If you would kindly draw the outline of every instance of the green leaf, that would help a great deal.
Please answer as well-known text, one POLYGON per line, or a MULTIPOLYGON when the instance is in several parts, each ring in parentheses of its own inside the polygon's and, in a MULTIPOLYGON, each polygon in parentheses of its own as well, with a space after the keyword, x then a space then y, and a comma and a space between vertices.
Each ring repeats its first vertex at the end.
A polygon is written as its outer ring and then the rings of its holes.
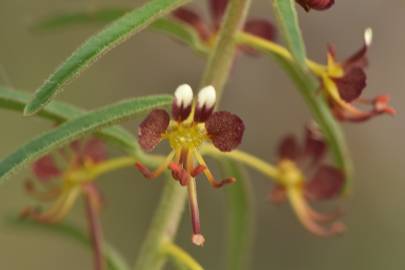
MULTIPOLYGON (((91 249, 91 244, 88 236, 77 227, 73 225, 67 223, 51 224, 39 223, 32 220, 27 219, 15 218, 6 219, 6 224, 14 228, 25 229, 37 230, 41 230, 45 232, 50 232, 55 234, 66 238, 71 239, 84 246, 91 249)), ((128 270, 130 269, 127 263, 120 253, 116 250, 109 244, 104 241, 103 246, 103 254, 107 262, 108 268, 110 270, 128 270)))
POLYGON ((235 161, 226 158, 220 160, 221 167, 223 173, 223 177, 233 176, 237 179, 236 183, 226 187, 227 200, 228 206, 228 222, 227 255, 227 269, 232 270, 240 270, 249 269, 249 263, 251 254, 251 250, 254 214, 252 200, 251 183, 243 167, 235 161))
POLYGON ((273 5, 276 16, 278 21, 278 25, 281 31, 289 49, 297 63, 305 70, 306 68, 306 58, 305 47, 303 39, 301 33, 299 25, 297 13, 295 7, 295 0, 273 0, 273 5))
POLYGON ((14 172, 29 162, 59 147, 75 140, 83 136, 132 117, 136 117, 149 110, 157 107, 170 105, 173 97, 166 95, 153 96, 130 99, 83 114, 35 138, 28 143, 22 146, 16 151, 8 156, 0 162, 0 183, 14 172))
POLYGON ((35 113, 42 109, 50 100, 56 94, 62 91, 62 87, 67 83, 79 75, 81 71, 88 67, 110 50, 123 42, 136 33, 140 31, 159 18, 165 15, 189 0, 150 0, 143 6, 128 13, 116 20, 105 28, 100 32, 92 36, 58 67, 54 73, 50 75, 43 85, 39 87, 30 103, 28 103, 24 110, 24 115, 30 115, 35 113))
MULTIPOLYGON (((58 122, 63 122, 82 115, 87 111, 63 102, 53 101, 46 106, 43 110, 38 113, 38 116, 50 120, 58 122)), ((136 139, 132 134, 123 128, 117 126, 115 127, 109 127, 96 132, 97 134, 110 141, 120 146, 125 151, 131 153, 136 153, 139 149, 136 139)), ((22 112, 25 106, 29 101, 31 97, 29 94, 24 92, 10 89, 0 85, 0 108, 2 108, 22 112)))
POLYGON ((340 126, 336 121, 323 95, 317 94, 317 89, 319 89, 319 83, 314 77, 302 70, 289 61, 281 57, 274 55, 274 56, 287 73, 293 80, 308 106, 315 120, 318 124, 327 140, 335 161, 336 165, 344 171, 347 177, 343 193, 348 193, 351 189, 352 165, 349 153, 344 135, 340 126))
MULTIPOLYGON (((38 22, 33 28, 35 30, 46 31, 86 24, 107 23, 115 20, 131 9, 127 8, 103 8, 103 9, 88 11, 81 11, 66 13, 62 13, 50 16, 38 22)), ((164 18, 159 18, 149 26, 152 30, 159 31, 183 42, 196 51, 202 54, 207 54, 208 48, 201 41, 198 34, 195 29, 184 23, 172 19, 164 18)))

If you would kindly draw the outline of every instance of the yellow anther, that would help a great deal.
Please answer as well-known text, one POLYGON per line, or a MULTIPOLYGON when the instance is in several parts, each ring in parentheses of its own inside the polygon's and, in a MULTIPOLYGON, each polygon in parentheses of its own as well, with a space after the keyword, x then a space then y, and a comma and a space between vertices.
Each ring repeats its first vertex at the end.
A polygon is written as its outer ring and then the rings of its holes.
POLYGON ((200 126, 193 123, 189 124, 180 123, 175 125, 169 130, 168 130, 164 136, 168 139, 170 145, 174 150, 185 149, 198 148, 207 138, 205 129, 200 126))

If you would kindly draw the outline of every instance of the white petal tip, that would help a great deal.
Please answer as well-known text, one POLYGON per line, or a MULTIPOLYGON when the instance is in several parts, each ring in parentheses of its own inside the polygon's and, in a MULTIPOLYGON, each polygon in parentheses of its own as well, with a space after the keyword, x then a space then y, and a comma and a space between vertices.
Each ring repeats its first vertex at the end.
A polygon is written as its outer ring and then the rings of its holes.
POLYGON ((372 42, 373 36, 373 32, 371 28, 367 28, 364 33, 364 39, 366 46, 370 46, 372 42))
POLYGON ((193 92, 191 86, 187 84, 183 84, 179 86, 178 86, 174 93, 176 100, 178 106, 181 106, 183 103, 183 106, 187 107, 188 106, 192 103, 193 97, 193 92))
POLYGON ((198 102, 199 106, 204 106, 204 105, 209 108, 210 107, 214 106, 214 105, 216 101, 216 91, 214 87, 210 85, 201 89, 198 95, 198 102))

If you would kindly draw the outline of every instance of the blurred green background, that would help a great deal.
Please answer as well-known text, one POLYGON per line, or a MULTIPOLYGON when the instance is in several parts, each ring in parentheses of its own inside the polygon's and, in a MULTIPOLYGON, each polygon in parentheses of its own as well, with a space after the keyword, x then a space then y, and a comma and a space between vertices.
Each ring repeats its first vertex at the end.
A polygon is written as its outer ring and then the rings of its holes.
MULTIPOLYGON (((395 118, 381 117, 360 125, 348 124, 344 126, 356 168, 355 189, 353 196, 343 201, 347 211, 344 220, 348 227, 347 233, 341 237, 330 239, 319 239, 307 233, 298 222, 288 205, 277 207, 269 204, 266 198, 270 185, 268 180, 252 171, 250 175, 254 188, 256 215, 252 270, 275 269, 367 269, 371 270, 390 269, 403 269, 405 265, 405 213, 404 144, 405 126, 402 111, 405 104, 404 48, 405 2, 397 0, 363 0, 357 1, 337 0, 335 6, 327 12, 299 12, 309 56, 315 60, 324 61, 326 42, 333 42, 338 47, 338 56, 342 59, 361 46, 363 30, 370 26, 374 29, 375 41, 369 53, 368 87, 364 94, 371 97, 379 93, 390 93, 399 112, 395 118)), ((57 98, 90 109, 128 97, 172 92, 177 85, 185 82, 197 87, 205 61, 183 45, 155 32, 144 31, 109 53, 73 83, 57 98)), ((79 10, 95 7, 115 6, 132 7, 141 5, 143 1, 124 1, 0 0, 0 83, 31 92, 82 42, 101 27, 100 25, 77 27, 46 34, 32 33, 29 28, 35 20, 54 12, 79 10)), ((290 132, 301 133, 302 127, 309 115, 304 103, 287 77, 269 57, 254 58, 242 56, 238 60, 227 85, 222 108, 238 113, 245 121, 247 129, 242 148, 268 160, 273 159, 275 146, 281 135, 290 132)), ((99 182, 108 200, 102 219, 106 237, 131 261, 135 258, 156 206, 164 179, 152 182, 146 181, 132 168, 102 177, 99 182)), ((72 241, 65 241, 58 236, 13 229, 0 224, 0 269, 91 269, 92 260, 89 252, 72 241)), ((226 218, 225 191, 212 189, 203 181, 199 181, 199 194, 203 230, 208 240, 204 248, 193 247, 190 242, 189 214, 185 214, 177 238, 177 243, 192 253, 205 268, 211 270, 224 269, 223 250, 225 246, 226 218)), ((21 114, 0 110, 1 129, 0 158, 5 156, 43 130, 51 127, 51 123, 35 118, 23 118, 21 114)), ((22 184, 28 175, 27 171, 15 176, 0 187, 0 218, 16 213, 32 202, 24 194, 22 184)), ((254 0, 250 16, 273 18, 270 0, 254 0)), ((82 208, 79 203, 68 219, 81 225, 82 208)), ((137 122, 129 121, 126 126, 135 133, 137 122)), ((206 10, 205 1, 195 1, 194 6, 206 10)))

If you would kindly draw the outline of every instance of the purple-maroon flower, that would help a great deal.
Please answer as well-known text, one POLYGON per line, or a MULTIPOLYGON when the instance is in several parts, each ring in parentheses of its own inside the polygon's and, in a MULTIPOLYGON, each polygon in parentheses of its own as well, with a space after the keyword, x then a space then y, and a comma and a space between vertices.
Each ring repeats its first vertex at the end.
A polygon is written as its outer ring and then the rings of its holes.
POLYGON ((323 162, 327 150, 327 146, 321 134, 316 128, 311 126, 306 129, 306 135, 303 145, 300 145, 294 135, 286 136, 281 142, 278 149, 278 155, 279 157, 278 166, 280 173, 279 182, 273 189, 270 195, 271 201, 275 203, 281 203, 289 200, 301 223, 312 233, 319 236, 330 236, 340 233, 345 229, 344 224, 335 220, 341 215, 339 210, 325 214, 319 213, 310 206, 309 202, 314 201, 329 200, 337 197, 340 193, 344 184, 344 175, 340 170, 323 162))
POLYGON ((64 218, 73 206, 80 194, 85 193, 97 204, 99 209, 101 205, 101 197, 97 188, 91 181, 93 180, 90 171, 92 167, 106 159, 106 149, 104 144, 100 139, 92 138, 84 142, 82 141, 76 141, 72 143, 67 147, 58 150, 51 154, 47 154, 33 163, 32 169, 36 182, 30 180, 26 182, 26 191, 34 198, 41 202, 50 202, 54 201, 53 205, 46 211, 38 211, 38 209, 30 207, 23 211, 23 217, 30 217, 40 222, 53 223, 57 222, 64 218))
POLYGON ((389 96, 383 95, 370 99, 360 98, 366 86, 366 76, 365 69, 368 63, 367 56, 367 51, 372 41, 372 33, 371 29, 365 30, 364 45, 355 53, 343 62, 337 62, 335 50, 333 46, 329 46, 327 55, 328 63, 324 71, 320 70, 317 75, 320 76, 321 81, 326 92, 329 103, 337 119, 344 121, 359 122, 367 120, 377 115, 386 114, 393 115, 397 112, 389 105, 389 96), (371 106, 371 109, 364 111, 353 105, 362 105, 371 106))
POLYGON ((328 9, 333 5, 335 1, 333 0, 296 0, 296 2, 304 8, 307 12, 311 10, 312 9, 320 11, 328 9))
POLYGON ((146 151, 151 151, 163 140, 167 139, 172 151, 157 169, 153 172, 138 161, 135 167, 147 178, 152 179, 158 177, 164 170, 169 169, 174 179, 188 188, 193 228, 192 242, 197 245, 201 245, 205 242, 200 230, 199 213, 194 178, 199 174, 204 173, 211 185, 216 188, 235 181, 232 177, 220 181, 216 180, 199 152, 199 148, 205 143, 212 144, 221 151, 225 152, 232 151, 241 143, 244 131, 244 123, 239 117, 229 112, 224 111, 214 112, 216 100, 216 93, 214 87, 208 86, 200 90, 197 100, 193 102, 193 92, 189 85, 183 84, 176 89, 172 106, 172 120, 169 113, 161 109, 153 110, 139 126, 138 141, 141 147, 146 151))
MULTIPOLYGON (((221 22, 225 12, 229 0, 209 0, 209 8, 211 20, 211 23, 206 23, 198 13, 188 8, 181 7, 173 12, 173 16, 177 19, 193 27, 197 32, 202 42, 209 47, 213 45, 220 27, 221 22)), ((263 19, 252 19, 247 21, 244 27, 244 31, 268 40, 274 40, 276 36, 276 29, 270 21, 263 19)), ((247 53, 254 54, 257 52, 253 49, 245 46, 239 48, 247 53)))

